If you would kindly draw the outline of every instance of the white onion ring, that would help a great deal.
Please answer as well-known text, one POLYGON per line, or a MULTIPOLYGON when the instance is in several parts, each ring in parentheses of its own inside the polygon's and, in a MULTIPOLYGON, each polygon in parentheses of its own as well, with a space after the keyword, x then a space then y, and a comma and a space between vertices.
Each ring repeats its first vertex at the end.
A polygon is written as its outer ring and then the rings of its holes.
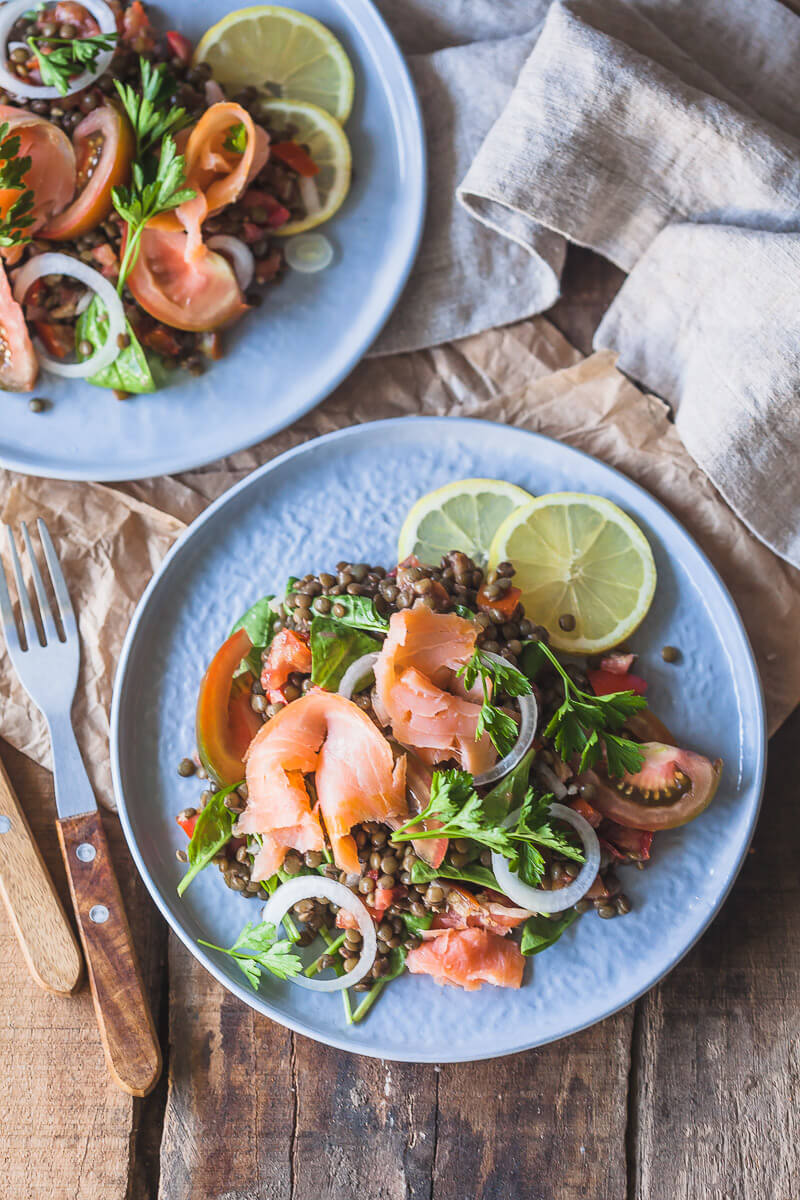
POLYGON ((255 270, 255 261, 252 252, 246 244, 238 238, 230 235, 221 234, 211 237, 206 244, 210 249, 218 250, 231 261, 240 289, 244 292, 250 286, 255 270))
POLYGON ((371 652, 359 658, 348 667, 343 676, 338 689, 339 694, 351 700, 353 692, 357 690, 357 685, 372 671, 379 656, 379 652, 371 652))
POLYGON ((65 363, 51 357, 37 344, 37 356, 42 367, 56 375, 69 378, 88 378, 100 372, 114 361, 120 352, 117 342, 119 335, 125 332, 126 320, 122 303, 113 286, 97 271, 75 258, 59 252, 46 252, 28 260, 14 277, 14 297, 21 305, 29 289, 36 279, 53 274, 62 274, 76 279, 95 292, 105 305, 109 317, 107 338, 103 346, 83 362, 65 363))
POLYGON ((559 778, 553 769, 546 763, 537 761, 535 765, 535 771, 553 794, 558 801, 562 800, 568 795, 567 788, 559 778))
MULTIPOLYGON (((12 95, 29 99, 42 99, 63 98, 59 90, 54 86, 34 85, 27 83, 9 71, 5 64, 10 32, 19 17, 31 8, 31 0, 7 0, 0 8, 0 86, 12 95)), ((67 94, 71 95, 85 88, 106 72, 111 63, 114 51, 99 51, 93 70, 83 72, 70 81, 67 94)), ((102 34, 117 34, 116 17, 104 0, 81 0, 83 7, 87 9, 95 19, 102 34)))
MULTIPOLYGON (((507 860, 496 852, 492 852, 492 868, 503 893, 520 905, 535 913, 544 914, 560 912, 571 907, 585 895, 596 879, 600 863, 600 845, 595 831, 585 818, 572 809, 554 802, 550 807, 550 815, 568 822, 578 832, 584 847, 586 860, 576 878, 566 887, 550 891, 537 889, 523 882, 518 875, 510 870, 507 860)), ((517 817, 518 811, 505 820, 504 825, 513 824, 517 817)))
POLYGON ((301 176, 299 179, 299 190, 307 216, 315 216, 322 210, 322 206, 316 184, 312 176, 301 176))
POLYGON ((284 248, 284 252, 287 264, 294 271, 305 274, 312 274, 326 269, 334 259, 334 249, 331 243, 323 234, 313 232, 297 235, 286 242, 284 248))
MULTIPOLYGON (((534 739, 538 722, 538 705, 533 691, 517 697, 521 719, 517 741, 507 755, 501 759, 486 771, 474 777, 475 786, 486 786, 496 783, 517 767, 528 751, 534 739)), ((489 652, 482 652, 484 657, 501 665, 508 666, 507 660, 496 654, 489 652)))
POLYGON ((314 899, 322 896, 348 911, 355 917, 362 936, 361 954, 355 969, 335 979, 319 980, 300 974, 292 977, 290 981, 310 990, 325 992, 333 992, 347 989, 360 981, 368 974, 374 963, 377 950, 377 940, 374 922, 363 902, 343 884, 319 875, 296 876, 278 887, 264 907, 262 915, 263 921, 277 927, 292 906, 301 899, 314 899))

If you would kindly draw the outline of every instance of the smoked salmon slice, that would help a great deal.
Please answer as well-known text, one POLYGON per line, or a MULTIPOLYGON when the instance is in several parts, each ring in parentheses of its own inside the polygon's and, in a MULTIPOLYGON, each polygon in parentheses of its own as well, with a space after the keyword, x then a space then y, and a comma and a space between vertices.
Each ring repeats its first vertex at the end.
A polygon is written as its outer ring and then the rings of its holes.
POLYGON ((394 738, 404 746, 414 749, 430 765, 452 759, 474 775, 486 770, 496 762, 496 752, 487 734, 475 741, 481 704, 465 694, 456 673, 473 655, 478 629, 473 623, 455 614, 435 613, 424 605, 392 614, 389 632, 375 666, 375 710, 378 717, 391 727, 394 738))
POLYGON ((312 659, 308 635, 285 629, 277 633, 273 639, 261 675, 261 683, 271 703, 284 702, 283 689, 293 671, 303 674, 311 673, 312 659))
POLYGON ((350 832, 354 825, 367 821, 386 822, 407 814, 405 799, 405 757, 394 761, 390 745, 367 715, 353 703, 338 694, 315 690, 286 706, 259 730, 245 755, 248 803, 234 830, 236 836, 259 835, 263 841, 253 864, 252 878, 257 881, 269 878, 278 869, 290 848, 300 851, 325 849, 320 813, 330 840, 337 867, 358 875, 361 870, 356 844, 350 832), (318 803, 314 806, 304 777, 313 773, 318 803))
POLYGON ((517 988, 521 986, 525 960, 517 944, 511 940, 482 928, 448 929, 407 953, 406 964, 411 973, 431 975, 438 983, 461 987, 466 990, 477 990, 484 981, 498 986, 517 988))

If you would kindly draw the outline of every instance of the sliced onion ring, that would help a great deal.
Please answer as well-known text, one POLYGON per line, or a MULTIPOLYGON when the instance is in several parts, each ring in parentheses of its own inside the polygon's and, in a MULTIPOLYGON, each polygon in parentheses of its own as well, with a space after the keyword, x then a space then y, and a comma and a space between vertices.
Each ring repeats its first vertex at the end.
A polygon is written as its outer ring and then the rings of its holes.
POLYGON ((379 657, 379 652, 371 652, 359 658, 348 667, 343 676, 338 689, 339 694, 348 699, 352 699, 353 692, 358 691, 358 684, 365 680, 372 671, 379 657))
POLYGON ((361 955, 355 968, 340 977, 324 980, 309 978, 302 974, 292 977, 291 981, 310 990, 325 992, 333 992, 347 989, 360 981, 368 974, 374 963, 377 949, 377 941, 374 922, 363 902, 343 884, 320 875, 297 876, 278 887, 264 907, 262 915, 263 921, 277 927, 291 907, 300 900, 324 897, 355 916, 362 939, 361 955))
POLYGON ((230 235, 221 234, 211 237, 206 243, 209 248, 220 252, 231 261, 240 289, 244 292, 249 286, 253 278, 255 267, 255 261, 252 252, 246 244, 238 238, 230 235))
MULTIPOLYGON (((571 824, 580 837, 585 850, 585 861, 577 877, 566 887, 550 891, 537 889, 523 882, 518 875, 510 870, 507 860, 496 852, 492 852, 492 868, 503 893, 520 905, 535 913, 544 914, 559 912, 571 907, 585 895, 596 879, 600 864, 600 845, 595 831, 585 818, 572 809, 554 802, 550 807, 550 815, 571 824)), ((508 825, 513 824, 518 815, 516 811, 503 824, 508 825)))
POLYGON ((42 367, 54 374, 70 378, 88 378, 100 372, 114 361, 120 352, 117 342, 118 337, 125 332, 126 320, 122 303, 113 286, 97 271, 75 258, 60 252, 46 252, 28 260, 14 277, 14 296, 18 303, 23 304, 25 296, 37 278, 55 274, 66 275, 78 280, 96 293, 105 306, 108 314, 108 332, 105 343, 92 355, 82 362, 66 363, 51 357, 37 344, 37 356, 42 367))
POLYGON ((568 794, 567 788, 549 765, 543 762, 537 761, 534 768, 541 781, 545 783, 548 790, 552 792, 558 801, 563 800, 568 794))
MULTIPOLYGON (((538 723, 538 706, 535 695, 531 692, 517 697, 521 717, 518 737, 516 742, 508 754, 486 771, 474 777, 475 786, 487 786, 498 782, 518 766, 533 743, 538 723)), ((508 666, 507 661, 500 656, 489 652, 482 652, 484 657, 503 666, 508 666)))
POLYGON ((333 246, 325 236, 319 233, 307 233, 297 235, 286 242, 284 250, 286 261, 289 267, 298 273, 311 274, 326 269, 332 262, 334 255, 333 246))
MULTIPOLYGON (((32 7, 30 0, 9 0, 0 7, 0 86, 13 96, 29 99, 41 99, 62 98, 59 89, 54 86, 34 85, 27 83, 9 71, 6 65, 9 36, 18 19, 32 7)), ((107 70, 111 63, 114 50, 98 52, 94 69, 85 71, 70 81, 67 94, 73 94, 84 89, 107 70)), ((98 24, 100 33, 108 35, 117 33, 116 17, 110 7, 102 0, 80 0, 83 7, 89 11, 98 24)))

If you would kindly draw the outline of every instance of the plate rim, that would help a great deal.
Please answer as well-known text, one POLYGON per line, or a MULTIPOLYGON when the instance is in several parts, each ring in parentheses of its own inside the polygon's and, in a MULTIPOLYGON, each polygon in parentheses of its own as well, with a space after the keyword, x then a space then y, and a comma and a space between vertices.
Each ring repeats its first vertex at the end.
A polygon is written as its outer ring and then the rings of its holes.
POLYGON ((126 633, 115 673, 110 718, 110 753, 114 792, 126 843, 149 894, 169 926, 194 957, 225 988, 249 1006, 279 1024, 320 1043, 363 1056, 388 1061, 419 1063, 453 1063, 482 1061, 521 1053, 571 1036, 601 1022, 637 1001, 666 977, 701 939, 724 905, 746 859, 760 813, 765 783, 767 748, 766 712, 763 689, 748 634, 732 596, 713 564, 691 534, 660 500, 623 472, 580 449, 537 432, 479 418, 445 417, 414 415, 359 423, 304 441, 268 461, 224 492, 191 522, 168 551, 139 600, 126 633), (324 1035, 310 1025, 276 1010, 264 997, 231 980, 175 920, 143 859, 130 824, 122 783, 120 713, 126 673, 139 625, 160 579, 196 532, 221 509, 262 477, 300 455, 328 443, 344 440, 410 423, 438 425, 455 421, 461 426, 498 429, 543 443, 554 443, 576 455, 600 466, 622 480, 682 533, 715 580, 747 652, 744 663, 755 701, 758 725, 756 758, 753 766, 752 809, 739 852, 729 870, 716 904, 707 912, 692 939, 641 988, 637 988, 590 1019, 541 1040, 523 1041, 514 1047, 478 1054, 402 1053, 355 1045, 344 1036, 324 1035))
MULTIPOLYGON (((179 454, 136 468, 139 474, 131 474, 130 465, 124 469, 110 465, 99 473, 80 468, 72 468, 66 462, 59 468, 50 465, 36 467, 26 458, 0 450, 0 467, 34 478, 47 478, 73 482, 110 483, 137 480, 159 475, 170 475, 198 469, 249 448, 279 432, 300 419, 325 400, 361 362, 388 322, 408 281, 420 249, 426 214, 428 174, 425 128, 419 98, 405 57, 399 45, 373 0, 342 0, 342 12, 355 28, 366 17, 383 43, 383 51, 390 54, 401 85, 397 90, 385 89, 391 113, 395 114, 401 96, 413 129, 413 144, 400 142, 404 152, 409 154, 411 186, 405 194, 412 220, 404 264, 383 304, 375 310, 369 329, 356 350, 332 377, 286 420, 269 421, 257 435, 225 445, 211 456, 194 457, 179 454), (351 6, 361 6, 361 11, 351 12, 351 6)), ((382 64, 380 73, 383 77, 386 69, 382 64)))

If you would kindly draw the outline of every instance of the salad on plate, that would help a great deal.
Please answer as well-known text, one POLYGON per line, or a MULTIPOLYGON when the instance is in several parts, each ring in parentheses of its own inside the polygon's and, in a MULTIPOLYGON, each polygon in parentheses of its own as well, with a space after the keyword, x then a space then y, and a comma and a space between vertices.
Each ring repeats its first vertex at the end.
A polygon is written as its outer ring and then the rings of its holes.
MULTIPOLYGON (((165 387, 176 369, 199 375, 224 354, 223 333, 263 302, 263 289, 280 278, 287 265, 306 274, 325 268, 333 258, 333 245, 315 230, 338 210, 350 186, 351 154, 343 127, 353 104, 354 74, 341 44, 320 22, 293 9, 264 5, 231 12, 193 45, 179 29, 157 33, 141 0, 58 0, 57 4, 7 0, 0 9, 0 388, 32 393, 40 370, 113 390, 119 399, 165 387)), ((41 412, 50 401, 35 396, 29 407, 41 412)))
MULTIPOLYGON (((314 990, 341 992, 347 1022, 363 1020, 386 985, 406 971, 462 988, 522 986, 527 959, 552 946, 583 913, 608 920, 631 911, 619 874, 648 864, 656 833, 694 820, 713 799, 723 764, 681 746, 647 705, 647 686, 628 643, 650 608, 657 581, 652 551, 642 530, 604 497, 572 492, 533 496, 502 480, 461 480, 424 496, 411 508, 400 533, 397 565, 390 568, 353 559, 290 579, 280 594, 261 597, 235 624, 203 676, 196 709, 197 759, 183 759, 178 773, 208 779, 199 801, 176 817, 190 841, 176 853, 187 869, 177 888, 182 896, 203 869, 214 863, 231 891, 264 904, 230 948, 200 943, 233 958, 256 990, 266 974, 314 990)), ((664 661, 680 665, 680 649, 666 645, 664 661)))

